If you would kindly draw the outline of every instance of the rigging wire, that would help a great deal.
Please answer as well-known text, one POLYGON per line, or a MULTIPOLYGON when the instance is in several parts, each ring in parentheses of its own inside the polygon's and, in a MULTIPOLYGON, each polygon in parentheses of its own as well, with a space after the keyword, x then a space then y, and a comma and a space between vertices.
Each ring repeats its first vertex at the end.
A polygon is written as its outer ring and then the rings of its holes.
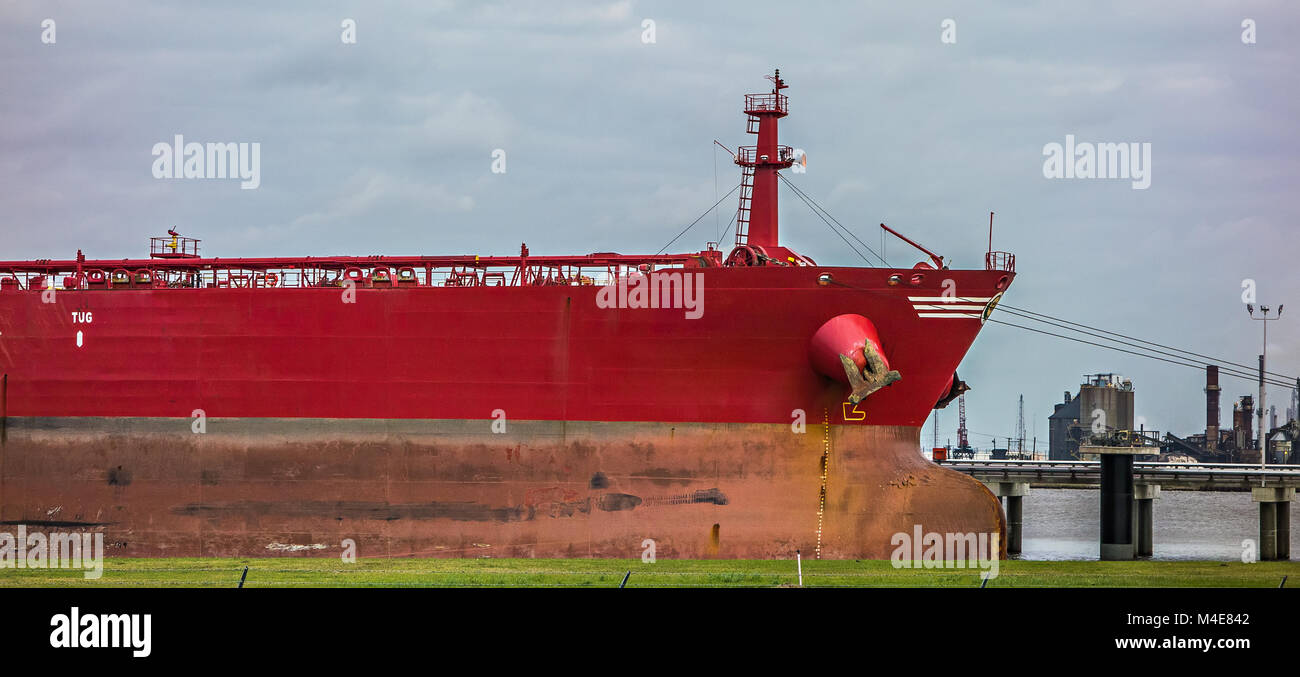
MULTIPOLYGON (((999 308, 1005 308, 1077 326, 1149 345, 1176 351, 1215 362, 1219 364, 1226 364, 1242 368, 1257 375, 1257 368, 1249 365, 1234 362, 1141 339, 1083 324, 1012 306, 999 304, 999 308)), ((1265 370, 1265 374, 1285 378, 1293 378, 1285 374, 1265 370)))
POLYGON ((738 208, 731 218, 727 227, 722 232, 719 236, 718 242, 719 246, 723 240, 730 231, 732 227, 736 222, 739 215, 739 210, 738 208))
POLYGON ((704 212, 659 250, 656 255, 661 254, 708 214, 712 211, 738 189, 741 187, 738 183, 729 193, 714 203, 714 205, 704 212))
MULTIPOLYGON (((713 158, 715 186, 715 199, 716 199, 719 191, 718 184, 718 174, 716 152, 718 148, 712 147, 713 152, 712 154, 713 158)), ((720 214, 714 209, 715 219, 715 232, 718 238, 716 241, 720 241, 720 214)), ((718 203, 722 202, 718 199, 718 203)))
MULTIPOLYGON (((1198 354, 1174 348, 1170 349, 1177 351, 1173 353, 1143 346, 1133 343, 1128 343, 1099 334, 1072 328, 1066 325, 1036 318, 1014 309, 1006 309, 1007 313, 1027 319, 1081 334, 1148 351, 1153 353, 1197 363, 1204 366, 1204 364, 1190 357, 1198 354)), ((1248 368, 1242 369, 1220 366, 1220 371, 1253 379, 1257 379, 1258 373, 1248 368)), ((1274 383, 1273 379, 1265 381, 1269 383, 1274 383)), ((997 308, 1002 309, 1001 304, 997 308)))
MULTIPOLYGON (((1000 302, 996 308, 1015 316, 1133 348, 1190 362, 1184 365, 1199 368, 1218 365, 1221 373, 1246 380, 1259 381, 1259 371, 1247 365, 1145 340, 1024 309, 1000 302), (1094 330, 1102 334, 1093 333, 1065 325, 1073 325, 1094 330), (1172 353, 1152 348, 1148 345, 1176 351, 1172 353), (1103 334, 1121 337, 1124 341, 1103 334)), ((1290 389, 1295 387, 1295 377, 1265 370, 1265 374, 1278 378, 1265 378, 1265 383, 1290 389)), ((962 297, 954 297, 954 301, 977 303, 981 301, 962 297)), ((1039 331, 1005 322, 998 322, 1032 331, 1039 331)), ((1109 348, 1112 346, 1080 341, 1109 348)), ((1061 336, 1069 340, 1081 340, 1070 337, 1061 336)), ((1041 332, 1049 335, 1059 336, 1050 332, 1041 332)), ((1142 354, 1147 357, 1155 356, 1142 354)))
MULTIPOLYGON (((805 202, 805 203, 831 230, 845 242, 847 246, 862 258, 862 260, 870 266, 874 264, 864 255, 829 221, 818 212, 800 192, 796 190, 795 195, 805 202)), ((788 181, 787 179, 787 185, 790 185, 788 181)))
POLYGON ((852 230, 846 227, 841 223, 810 196, 783 175, 778 173, 778 177, 814 210, 814 213, 821 217, 824 213, 823 222, 828 218, 846 232, 880 260, 884 266, 889 267, 887 260, 854 234, 852 230), (815 209, 812 205, 816 205, 815 209))
MULTIPOLYGON (((1083 339, 994 319, 990 317, 986 321, 991 322, 1081 343, 1169 363, 1201 370, 1207 365, 1199 363, 1179 361, 1174 359, 1169 359, 1146 353, 1138 352, 1116 346, 1094 342, 1083 339)), ((1220 369, 1223 375, 1253 382, 1257 382, 1257 376, 1246 375, 1232 371, 1220 369)), ((1286 382, 1266 379, 1264 383, 1289 388, 1294 385, 1286 382)), ((1129 346, 1145 350, 1139 346, 1129 346)))

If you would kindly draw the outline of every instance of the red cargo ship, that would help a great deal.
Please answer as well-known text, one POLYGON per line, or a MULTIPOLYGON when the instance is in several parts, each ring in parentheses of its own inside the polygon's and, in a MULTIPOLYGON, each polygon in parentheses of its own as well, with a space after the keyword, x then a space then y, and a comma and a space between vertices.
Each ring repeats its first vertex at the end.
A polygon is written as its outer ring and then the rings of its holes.
POLYGON ((930 411, 965 388, 954 371, 1015 272, 1012 255, 989 251, 983 270, 950 270, 937 254, 909 269, 823 266, 778 244, 777 175, 796 160, 776 135, 788 101, 778 70, 769 93, 745 96, 745 112, 758 142, 734 153, 743 175, 734 249, 663 255, 503 256, 204 258, 197 241, 174 234, 153 240, 148 259, 0 261, 0 523, 47 530, 94 529, 105 532, 110 555, 177 556, 337 555, 346 538, 364 556, 630 557, 653 545, 658 557, 787 557, 797 550, 827 558, 888 558, 897 532, 1004 533, 1000 504, 980 483, 923 459, 918 434, 930 411))

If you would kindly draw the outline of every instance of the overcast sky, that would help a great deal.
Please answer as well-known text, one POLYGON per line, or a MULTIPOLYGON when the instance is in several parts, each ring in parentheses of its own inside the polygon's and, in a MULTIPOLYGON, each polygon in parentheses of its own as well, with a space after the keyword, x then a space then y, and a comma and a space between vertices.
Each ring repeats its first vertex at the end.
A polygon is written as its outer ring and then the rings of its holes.
MULTIPOLYGON (((994 247, 1016 253, 1019 277, 1005 299, 1009 304, 1252 365, 1261 345, 1260 323, 1249 321, 1240 298, 1242 279, 1256 280, 1260 302, 1296 304, 1269 332, 1270 371, 1300 374, 1300 282, 1296 192, 1300 146, 1300 11, 1294 2, 711 2, 312 2, 295 11, 247 1, 198 6, 156 2, 6 2, 0 5, 0 259, 145 256, 148 238, 175 226, 215 256, 514 253, 525 240, 533 253, 654 252, 740 180, 738 170, 712 142, 745 145, 742 94, 766 91, 765 75, 778 66, 789 84, 791 116, 782 121, 782 142, 807 151, 808 172, 788 176, 874 247, 883 220, 951 259, 956 267, 982 267, 988 211, 996 211, 994 247), (261 186, 243 191, 237 181, 154 179, 152 148, 177 134, 189 141, 261 143, 261 186), (1151 186, 1135 191, 1128 180, 1046 179, 1044 144, 1063 143, 1068 133, 1079 141, 1152 144, 1151 186), (506 150, 507 172, 492 174, 492 151, 506 150), (342 21, 356 22, 356 44, 342 43, 342 21), (956 22, 956 44, 941 41, 944 19, 956 22), (1255 21, 1257 43, 1243 44, 1244 19, 1255 21), (44 19, 55 21, 55 43, 42 43, 44 19), (645 19, 654 20, 654 42, 643 42, 645 19)), ((1119 372, 1132 379, 1147 427, 1187 434, 1204 429, 1203 372, 988 324, 961 368, 975 444, 1014 433, 1017 397, 1023 393, 1030 432, 1046 448, 1046 416, 1086 372, 1119 372)), ((782 191, 783 242, 825 265, 856 265, 862 261, 788 192, 782 191)), ((702 248, 735 211, 730 200, 674 246, 680 252, 702 248)), ((1224 378, 1224 419, 1253 382, 1224 378)), ((890 263, 909 266, 920 259, 896 241, 887 246, 890 263)), ((941 443, 956 436, 956 406, 940 414, 941 443)), ((1275 387, 1269 401, 1285 408, 1290 393, 1275 387)))

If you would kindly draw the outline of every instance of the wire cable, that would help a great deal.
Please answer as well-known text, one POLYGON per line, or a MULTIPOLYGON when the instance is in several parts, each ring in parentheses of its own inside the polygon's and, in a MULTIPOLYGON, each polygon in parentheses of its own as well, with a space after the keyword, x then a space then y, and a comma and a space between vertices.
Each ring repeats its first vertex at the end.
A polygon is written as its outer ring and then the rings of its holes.
MULTIPOLYGON (((1184 362, 1126 349, 1115 346, 1095 342, 1043 330, 994 319, 990 317, 986 321, 1020 329, 1108 349, 1169 363, 1201 370, 1207 365, 1203 364, 1184 362)), ((1224 375, 1257 383, 1257 376, 1248 376, 1221 370, 1224 375)), ((1292 387, 1291 384, 1266 379, 1265 384, 1277 385, 1285 387, 1292 387)))
MULTIPOLYGON (((1141 339, 1075 322, 1070 321, 1025 309, 1007 305, 1006 308, 1017 311, 1050 319, 1116 336, 1133 341, 1180 352, 1205 359, 1214 361, 1215 363, 1232 365, 1257 373, 1257 368, 1246 364, 1238 363, 1169 346, 1141 339)), ((1283 378, 1294 378, 1288 375, 1266 370, 1264 373, 1283 378)), ((1005 306, 999 304, 1000 308, 1005 306)))
MULTIPOLYGON (((1081 334, 1148 351, 1153 353, 1197 363, 1201 366, 1208 366, 1187 356, 1197 354, 1171 347, 1171 349, 1179 352, 1169 352, 1147 347, 1132 343, 1128 343, 1100 334, 1073 328, 1067 325, 1076 323, 1063 324, 1037 318, 1015 309, 1004 308, 999 304, 998 309, 1003 310, 1009 314, 1081 334)), ((1221 373, 1239 376, 1251 379, 1258 379, 1258 372, 1247 369, 1220 366, 1221 373)), ((1276 380, 1266 379, 1266 383, 1279 384, 1276 380)))
MULTIPOLYGON (((795 195, 805 202, 806 205, 838 236, 845 242, 848 247, 852 250, 870 266, 874 264, 864 255, 833 225, 814 208, 807 198, 804 197, 800 192, 796 190, 795 195)), ((790 185, 787 179, 787 185, 790 185)))
POLYGON ((812 208, 815 204, 814 213, 820 217, 824 214, 823 222, 828 218, 836 224, 880 260, 885 267, 890 267, 886 259, 854 234, 852 230, 846 227, 841 223, 823 207, 804 191, 783 175, 778 173, 777 176, 792 190, 812 208))
POLYGON ((704 212, 659 250, 656 255, 661 254, 701 220, 705 217, 739 188, 741 184, 737 184, 729 193, 714 203, 714 205, 704 212))

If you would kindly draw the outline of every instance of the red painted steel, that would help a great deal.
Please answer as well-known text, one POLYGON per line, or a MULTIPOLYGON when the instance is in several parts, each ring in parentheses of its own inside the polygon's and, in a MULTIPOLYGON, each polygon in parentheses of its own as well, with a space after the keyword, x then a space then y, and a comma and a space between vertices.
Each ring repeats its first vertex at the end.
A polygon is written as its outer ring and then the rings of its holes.
POLYGON ((736 243, 737 247, 748 245, 762 250, 779 245, 777 171, 791 167, 794 160, 792 148, 778 144, 778 120, 788 114, 788 97, 779 92, 787 87, 778 69, 773 76, 767 76, 773 83, 771 94, 746 94, 744 112, 750 117, 749 132, 757 135, 757 146, 740 146, 734 161, 744 169, 749 191, 742 190, 740 208, 738 212, 736 243))
POLYGON ((824 322, 848 310, 873 320, 888 362, 903 378, 862 404, 873 424, 918 426, 925 420, 982 324, 977 317, 922 318, 909 296, 940 297, 949 278, 964 295, 986 299, 995 295, 998 271, 930 271, 919 284, 888 285, 889 277, 912 270, 809 267, 676 269, 703 277, 703 314, 698 320, 685 319, 686 309, 599 308, 596 286, 468 287, 389 286, 356 289, 354 303, 345 303, 345 288, 130 288, 55 292, 54 303, 44 303, 41 291, 0 293, 0 369, 9 375, 9 416, 186 416, 199 407, 211 416, 274 417, 484 419, 501 407, 513 418, 548 420, 737 422, 762 423, 789 421, 791 409, 810 407, 825 384, 808 362, 808 341, 824 322), (836 286, 818 285, 822 273, 834 275, 836 286))

